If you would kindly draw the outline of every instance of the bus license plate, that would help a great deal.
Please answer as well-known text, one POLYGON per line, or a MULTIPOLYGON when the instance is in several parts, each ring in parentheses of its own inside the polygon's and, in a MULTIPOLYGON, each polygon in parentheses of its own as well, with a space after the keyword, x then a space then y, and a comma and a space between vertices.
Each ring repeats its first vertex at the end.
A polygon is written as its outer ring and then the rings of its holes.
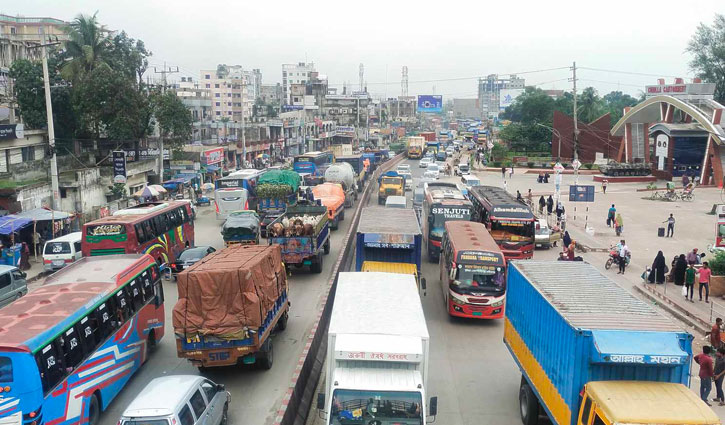
POLYGON ((481 316, 483 315, 482 312, 474 312, 476 311, 472 312, 472 315, 475 316, 481 316))

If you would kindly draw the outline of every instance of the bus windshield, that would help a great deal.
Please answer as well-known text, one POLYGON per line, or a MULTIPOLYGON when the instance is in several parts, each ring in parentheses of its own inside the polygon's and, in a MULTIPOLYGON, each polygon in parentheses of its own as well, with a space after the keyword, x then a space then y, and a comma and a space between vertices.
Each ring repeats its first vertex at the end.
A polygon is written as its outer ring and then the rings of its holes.
POLYGON ((359 423, 377 423, 386 424, 399 423, 409 425, 422 425, 423 421, 422 414, 422 397, 420 392, 341 390, 334 390, 332 401, 329 424, 336 425, 359 423))
POLYGON ((495 239, 499 240, 522 241, 532 240, 534 236, 534 229, 533 222, 527 221, 499 220, 492 220, 490 233, 495 239))
POLYGON ((462 292, 468 292, 505 293, 505 271, 503 267, 499 266, 473 265, 471 264, 459 264, 454 282, 452 283, 456 288, 462 292))

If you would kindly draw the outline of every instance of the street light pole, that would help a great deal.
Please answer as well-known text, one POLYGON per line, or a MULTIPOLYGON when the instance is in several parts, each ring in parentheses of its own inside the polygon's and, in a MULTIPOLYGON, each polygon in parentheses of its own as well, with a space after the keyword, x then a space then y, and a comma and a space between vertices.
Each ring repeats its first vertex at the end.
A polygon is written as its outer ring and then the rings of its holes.
POLYGON ((52 107, 50 86, 46 47, 48 45, 58 44, 59 43, 41 44, 42 63, 45 97, 47 121, 47 125, 49 144, 51 156, 51 168, 52 202, 53 210, 60 210, 59 180, 58 177, 57 158, 55 147, 55 141, 53 115, 52 107))

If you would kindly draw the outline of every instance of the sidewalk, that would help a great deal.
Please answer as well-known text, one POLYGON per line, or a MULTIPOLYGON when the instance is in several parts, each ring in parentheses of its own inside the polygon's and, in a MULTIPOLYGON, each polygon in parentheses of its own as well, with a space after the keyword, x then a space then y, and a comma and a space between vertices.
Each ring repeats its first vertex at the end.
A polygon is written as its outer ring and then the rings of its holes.
POLYGON ((26 280, 28 283, 28 290, 31 291, 42 285, 44 278, 49 274, 45 272, 44 267, 42 256, 38 256, 37 262, 31 255, 30 262, 31 268, 24 271, 27 275, 26 280))

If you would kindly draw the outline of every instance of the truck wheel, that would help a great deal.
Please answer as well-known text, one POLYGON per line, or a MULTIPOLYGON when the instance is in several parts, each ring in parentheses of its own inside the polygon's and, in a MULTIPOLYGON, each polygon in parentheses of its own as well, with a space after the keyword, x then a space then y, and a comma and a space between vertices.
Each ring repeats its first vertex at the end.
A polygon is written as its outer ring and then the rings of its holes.
POLYGON ((273 365, 273 347, 272 338, 273 337, 269 336, 262 346, 259 352, 258 351, 257 363, 262 369, 267 370, 271 369, 273 365))
POLYGON ((339 217, 339 221, 344 221, 344 218, 345 214, 344 210, 340 213, 339 217))
POLYGON ((324 244, 323 247, 323 251, 325 255, 329 254, 330 252, 330 239, 328 238, 324 244))
POLYGON ((323 259, 322 255, 318 255, 318 256, 315 262, 313 262, 310 266, 310 270, 314 273, 321 273, 323 268, 323 259))
POLYGON ((522 376, 521 384, 519 393, 520 411, 523 425, 538 425, 539 403, 537 398, 533 391, 528 384, 524 377, 522 376))
POLYGON ((285 311, 278 321, 277 324, 277 328, 279 331, 283 331, 286 329, 288 320, 288 313, 289 312, 285 311))
POLYGON ((339 226, 339 216, 337 216, 332 222, 331 226, 330 226, 332 230, 337 230, 339 226))

